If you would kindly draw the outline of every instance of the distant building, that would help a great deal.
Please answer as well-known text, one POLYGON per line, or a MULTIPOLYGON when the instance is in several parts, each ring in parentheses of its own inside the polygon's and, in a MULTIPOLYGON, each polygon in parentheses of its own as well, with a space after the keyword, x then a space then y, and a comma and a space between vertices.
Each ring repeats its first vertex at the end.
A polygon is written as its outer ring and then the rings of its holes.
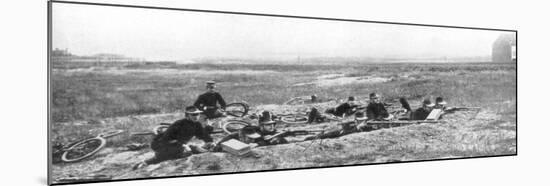
POLYGON ((517 62, 516 53, 516 38, 515 34, 502 34, 497 38, 493 44, 492 53, 492 61, 495 62, 517 62))
POLYGON ((101 53, 100 54, 96 54, 91 56, 90 57, 95 60, 105 62, 123 62, 135 60, 135 59, 125 57, 125 56, 117 54, 101 53))
POLYGON ((74 56, 67 50, 69 49, 61 49, 55 48, 53 51, 52 49, 51 56, 56 57, 72 56, 74 56))
POLYGON ((89 56, 85 56, 75 55, 69 52, 68 49, 61 49, 55 48, 55 49, 51 51, 51 60, 54 62, 140 62, 144 61, 144 59, 132 58, 127 57, 118 54, 102 53, 89 56))

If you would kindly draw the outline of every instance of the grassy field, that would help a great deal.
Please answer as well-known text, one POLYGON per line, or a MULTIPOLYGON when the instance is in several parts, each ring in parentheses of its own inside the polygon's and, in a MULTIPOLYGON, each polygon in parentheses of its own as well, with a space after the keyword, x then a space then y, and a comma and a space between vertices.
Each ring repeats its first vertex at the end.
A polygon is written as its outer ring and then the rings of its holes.
POLYGON ((265 104, 279 104, 292 97, 315 94, 321 97, 346 97, 351 95, 362 96, 374 91, 382 93, 387 100, 399 97, 416 98, 423 97, 427 95, 442 96, 459 105, 497 106, 491 104, 501 101, 515 101, 515 64, 485 64, 481 63, 459 64, 368 64, 357 66, 326 65, 322 66, 300 65, 224 65, 202 64, 177 65, 172 63, 164 64, 132 64, 117 66, 104 64, 73 65, 75 64, 55 65, 52 75, 52 121, 57 122, 80 120, 90 120, 109 117, 157 113, 166 113, 175 112, 192 103, 200 93, 204 91, 204 81, 215 80, 219 82, 218 88, 228 102, 245 101, 252 105, 265 104), (334 85, 329 87, 305 86, 290 86, 298 83, 314 81, 316 77, 327 74, 342 74, 349 77, 360 76, 372 76, 393 78, 391 82, 375 84, 376 83, 334 85), (401 78, 404 74, 409 77, 401 78))
MULTIPOLYGON (((100 132, 112 129, 122 129, 133 132, 148 130, 161 122, 171 122, 183 117, 182 111, 185 106, 192 104, 198 95, 204 91, 204 82, 208 80, 218 80, 218 90, 227 102, 244 101, 257 108, 262 105, 281 104, 293 97, 316 94, 321 98, 345 98, 352 95, 364 99, 371 92, 380 92, 385 100, 393 100, 402 96, 417 102, 426 97, 443 96, 451 106, 474 106, 483 108, 474 121, 469 118, 472 112, 464 112, 444 118, 449 122, 441 125, 430 125, 426 124, 350 135, 339 139, 328 140, 307 151, 310 155, 304 156, 303 149, 309 142, 266 148, 259 148, 258 152, 266 155, 261 165, 251 162, 233 171, 242 171, 281 168, 309 167, 364 163, 371 163, 511 154, 516 154, 516 65, 508 63, 462 63, 440 64, 425 63, 373 64, 292 65, 262 64, 207 64, 143 63, 54 63, 51 76, 51 117, 52 141, 64 143, 96 135, 100 132)), ((130 142, 148 142, 148 138, 132 138, 126 134, 110 140, 110 147, 119 147, 130 142)), ((116 174, 118 178, 130 178, 156 175, 142 173, 130 174, 116 174)), ((178 167, 179 172, 160 175, 207 174, 217 171, 182 172, 178 167)), ((53 167, 60 170, 85 169, 74 164, 53 167)), ((141 157, 152 155, 147 150, 134 155, 141 157)), ((225 167, 218 162, 211 166, 221 166, 223 172, 225 167)), ((105 154, 99 157, 111 157, 105 154)))

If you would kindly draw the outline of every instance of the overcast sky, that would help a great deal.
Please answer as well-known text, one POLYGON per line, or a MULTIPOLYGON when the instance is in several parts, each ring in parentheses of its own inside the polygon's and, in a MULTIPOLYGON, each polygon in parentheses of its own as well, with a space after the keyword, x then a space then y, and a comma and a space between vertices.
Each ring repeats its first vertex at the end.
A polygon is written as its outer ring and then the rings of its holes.
POLYGON ((53 3, 52 42, 54 48, 68 49, 72 53, 78 55, 91 55, 99 53, 112 53, 152 60, 186 60, 205 57, 270 58, 324 57, 376 57, 421 58, 490 56, 493 41, 501 34, 507 32, 479 30, 368 23, 256 16, 197 12, 82 5, 53 3))

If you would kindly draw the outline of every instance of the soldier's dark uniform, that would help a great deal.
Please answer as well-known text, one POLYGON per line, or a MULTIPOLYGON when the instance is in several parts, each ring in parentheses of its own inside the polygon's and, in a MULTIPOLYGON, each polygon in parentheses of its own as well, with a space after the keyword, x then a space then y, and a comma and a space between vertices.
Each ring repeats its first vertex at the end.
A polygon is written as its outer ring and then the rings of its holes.
POLYGON ((353 108, 357 107, 357 105, 353 105, 348 102, 341 104, 334 109, 334 111, 333 115, 341 117, 345 114, 350 114, 352 112, 353 108))
POLYGON ((321 114, 318 110, 318 109, 314 107, 313 106, 308 114, 308 119, 307 123, 318 122, 324 122, 326 118, 323 116, 321 114))
POLYGON ((368 104, 366 113, 367 113, 368 120, 381 120, 384 118, 390 117, 389 116, 389 114, 385 107, 383 103, 372 103, 372 102, 368 104))
POLYGON ((154 157, 145 161, 145 163, 149 164, 153 164, 161 162, 167 160, 181 158, 183 154, 184 150, 182 145, 185 144, 194 137, 196 137, 206 142, 212 142, 213 140, 209 134, 205 132, 204 128, 202 126, 199 122, 194 122, 186 118, 187 119, 182 119, 175 122, 171 125, 168 128, 165 132, 161 134, 156 136, 151 143, 151 148, 156 153, 154 157))
POLYGON ((336 129, 332 130, 313 136, 306 137, 304 140, 324 139, 327 138, 335 138, 349 134, 357 132, 359 132, 359 130, 351 125, 353 123, 349 122, 351 123, 343 124, 341 129, 336 129))
POLYGON ((223 110, 226 106, 226 103, 222 97, 218 92, 213 91, 209 92, 204 93, 199 96, 193 105, 203 111, 204 111, 204 115, 209 119, 223 116, 219 111, 218 113, 218 108, 217 104, 219 104, 223 110))
POLYGON ((411 114, 411 120, 425 120, 429 115, 432 110, 433 106, 434 106, 429 99, 425 99, 422 104, 423 104, 421 108, 419 108, 413 112, 411 114))
POLYGON ((422 107, 420 108, 419 108, 413 112, 412 112, 411 116, 411 120, 425 120, 428 116, 430 114, 431 110, 426 109, 422 107))
MULTIPOLYGON (((336 107, 325 110, 326 115, 327 114, 331 114, 335 116, 342 117, 344 116, 344 114, 348 115, 352 114, 359 105, 356 105, 349 102, 356 100, 352 97, 349 97, 347 102, 341 104, 336 107)), ((323 122, 327 119, 325 117, 321 115, 321 114, 316 107, 312 107, 308 115, 308 123, 317 122, 323 122)))

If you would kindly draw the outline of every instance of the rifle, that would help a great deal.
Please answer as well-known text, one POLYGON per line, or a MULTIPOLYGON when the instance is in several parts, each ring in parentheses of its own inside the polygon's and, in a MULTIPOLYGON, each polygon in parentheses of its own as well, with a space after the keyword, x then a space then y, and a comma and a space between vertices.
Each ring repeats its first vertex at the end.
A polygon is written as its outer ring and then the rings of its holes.
MULTIPOLYGON (((129 135, 134 136, 143 136, 154 135, 158 135, 162 133, 162 132, 158 130, 161 128, 165 128, 167 127, 163 127, 162 123, 161 125, 154 128, 153 131, 141 132, 134 132, 129 135)), ((222 130, 214 130, 209 133, 212 134, 226 133, 222 130)))
POLYGON ((268 141, 277 137, 284 137, 288 136, 305 135, 314 134, 317 132, 322 132, 325 130, 287 130, 280 132, 269 137, 263 139, 268 141))
POLYGON ((398 121, 368 121, 365 123, 370 124, 411 124, 428 123, 441 123, 444 121, 436 120, 400 120, 398 121))
MULTIPOLYGON (((396 126, 400 126, 416 124, 425 123, 444 123, 444 121, 438 120, 398 120, 396 121, 366 121, 366 125, 376 126, 376 128, 388 128, 396 126)), ((352 127, 356 127, 357 125, 354 121, 351 121, 347 122, 340 123, 337 125, 341 125, 343 129, 348 129, 352 127)))
POLYGON ((462 111, 467 110, 478 110, 482 108, 480 107, 449 107, 451 108, 447 108, 443 111, 448 112, 462 111))
POLYGON ((456 111, 474 110, 477 110, 475 114, 468 120, 470 120, 474 119, 479 113, 481 111, 481 107, 452 107, 450 108, 445 108, 443 113, 442 115, 453 113, 456 111))
POLYGON ((426 123, 444 123, 444 121, 438 120, 400 120, 396 121, 366 121, 367 125, 376 126, 376 128, 387 128, 398 127, 408 125, 426 123))

